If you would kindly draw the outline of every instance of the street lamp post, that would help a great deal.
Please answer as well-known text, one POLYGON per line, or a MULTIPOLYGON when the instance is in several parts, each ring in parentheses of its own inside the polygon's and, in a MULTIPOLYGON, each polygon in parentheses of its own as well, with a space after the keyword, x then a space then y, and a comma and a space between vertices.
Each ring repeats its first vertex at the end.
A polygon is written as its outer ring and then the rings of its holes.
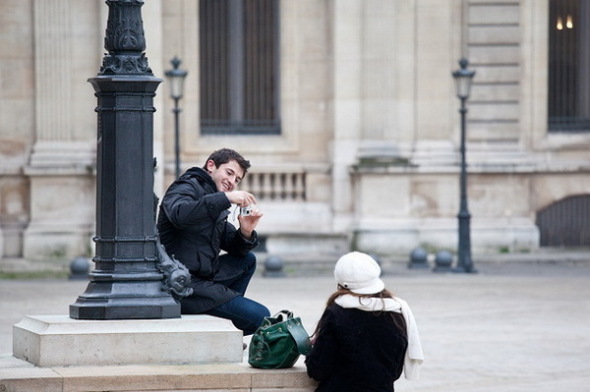
POLYGON ((455 81, 457 96, 461 102, 461 107, 459 111, 461 115, 461 142, 460 146, 461 158, 460 187, 460 209, 458 215, 458 222, 459 228, 458 237, 458 262, 454 272, 464 272, 475 273, 471 256, 470 225, 470 220, 471 216, 468 209, 467 194, 466 145, 465 147, 466 121, 466 112, 467 114, 466 102, 469 97, 472 80, 475 74, 475 71, 467 69, 468 63, 467 59, 463 58, 458 62, 461 68, 453 72, 452 75, 455 81))
POLYGON ((173 69, 166 71, 165 75, 168 79, 170 83, 170 95, 174 102, 173 112, 175 117, 175 175, 177 179, 180 175, 180 152, 179 129, 179 114, 181 110, 179 107, 179 101, 183 95, 184 80, 188 72, 179 68, 181 61, 176 55, 170 62, 172 63, 173 69))
POLYGON ((180 305, 164 287, 164 275, 161 271, 154 217, 154 195, 153 114, 155 110, 153 103, 156 89, 162 80, 154 76, 144 52, 146 47, 141 12, 144 0, 106 0, 109 10, 104 45, 108 53, 104 55, 99 74, 89 80, 94 89, 98 104, 95 110, 97 114, 96 210, 95 267, 89 274, 89 283, 86 290, 70 308, 70 317, 74 319, 106 320, 180 318, 181 312, 180 305))

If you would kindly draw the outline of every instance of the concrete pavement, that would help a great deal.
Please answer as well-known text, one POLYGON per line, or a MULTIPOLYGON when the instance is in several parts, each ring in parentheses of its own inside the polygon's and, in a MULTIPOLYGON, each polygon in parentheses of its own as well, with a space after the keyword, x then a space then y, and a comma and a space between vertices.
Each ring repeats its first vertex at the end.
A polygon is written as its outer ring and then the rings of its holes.
MULTIPOLYGON (((420 381, 397 380, 396 391, 511 392, 531 391, 540 392, 559 391, 580 392, 589 390, 590 380, 590 316, 590 253, 586 259, 583 254, 577 258, 557 257, 540 263, 533 255, 526 260, 496 262, 489 260, 475 264, 478 274, 435 273, 428 270, 409 270, 404 263, 384 264, 386 286, 411 304, 421 335, 425 358, 420 381)), ((59 281, 55 280, 17 281, 0 281, 0 368, 9 366, 12 347, 12 327, 26 315, 69 314, 68 308, 86 288, 87 281, 59 281)), ((251 285, 248 295, 268 306, 273 312, 288 308, 301 317, 307 330, 311 333, 323 310, 326 299, 336 287, 330 273, 310 273, 288 278, 267 278, 257 275, 251 285)))

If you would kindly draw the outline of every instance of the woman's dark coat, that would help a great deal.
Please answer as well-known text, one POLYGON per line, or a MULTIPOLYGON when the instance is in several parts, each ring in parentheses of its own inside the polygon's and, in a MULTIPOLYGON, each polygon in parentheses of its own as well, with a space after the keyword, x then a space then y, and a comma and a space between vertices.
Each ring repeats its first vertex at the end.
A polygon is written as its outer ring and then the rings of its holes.
POLYGON ((216 275, 219 271, 219 254, 221 249, 235 256, 244 256, 259 243, 255 231, 251 240, 245 239, 235 227, 227 221, 231 204, 224 193, 218 191, 210 175, 201 168, 193 167, 186 172, 168 188, 160 206, 157 226, 161 242, 168 254, 176 258, 188 268, 192 277, 193 294, 181 301, 191 301, 191 309, 195 312, 204 312, 230 300, 239 294, 216 282, 220 280, 216 275))
POLYGON ((402 374, 407 343, 405 331, 401 330, 393 323, 392 316, 401 318, 400 323, 404 325, 402 314, 387 312, 368 312, 357 309, 345 309, 333 303, 324 312, 319 322, 320 329, 311 352, 306 356, 307 375, 320 382, 316 391, 327 392, 394 392, 393 384, 402 374))

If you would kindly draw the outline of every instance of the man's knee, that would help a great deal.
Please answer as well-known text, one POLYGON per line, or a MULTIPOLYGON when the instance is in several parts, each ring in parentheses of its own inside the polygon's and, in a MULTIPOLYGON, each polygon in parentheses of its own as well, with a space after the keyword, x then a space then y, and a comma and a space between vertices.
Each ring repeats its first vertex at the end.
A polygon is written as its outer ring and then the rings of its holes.
POLYGON ((244 271, 249 271, 252 275, 256 269, 257 262, 255 261, 257 260, 255 254, 252 252, 248 252, 242 259, 240 263, 244 271))
POLYGON ((247 326, 242 326, 242 331, 243 329, 245 335, 250 335, 254 333, 263 322, 265 317, 269 317, 270 313, 269 309, 265 306, 261 304, 257 304, 257 306, 251 308, 250 321, 247 326))
POLYGON ((246 256, 245 255, 246 262, 249 266, 251 264, 255 265, 256 263, 256 255, 252 252, 248 252, 246 256))

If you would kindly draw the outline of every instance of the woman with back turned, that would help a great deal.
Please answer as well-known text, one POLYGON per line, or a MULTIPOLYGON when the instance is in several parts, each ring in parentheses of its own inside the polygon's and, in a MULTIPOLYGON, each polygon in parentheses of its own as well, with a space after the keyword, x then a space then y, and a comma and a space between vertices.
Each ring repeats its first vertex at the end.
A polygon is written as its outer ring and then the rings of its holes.
POLYGON ((419 375, 419 367, 424 359, 419 336, 413 315, 407 303, 389 292, 380 278, 381 270, 376 261, 368 255, 360 252, 351 252, 341 257, 336 264, 334 274, 337 284, 337 290, 328 300, 327 306, 312 337, 313 348, 305 359, 308 375, 319 382, 317 392, 369 392, 373 391, 386 392, 394 392, 394 383, 404 372, 406 379, 417 379, 419 375))

